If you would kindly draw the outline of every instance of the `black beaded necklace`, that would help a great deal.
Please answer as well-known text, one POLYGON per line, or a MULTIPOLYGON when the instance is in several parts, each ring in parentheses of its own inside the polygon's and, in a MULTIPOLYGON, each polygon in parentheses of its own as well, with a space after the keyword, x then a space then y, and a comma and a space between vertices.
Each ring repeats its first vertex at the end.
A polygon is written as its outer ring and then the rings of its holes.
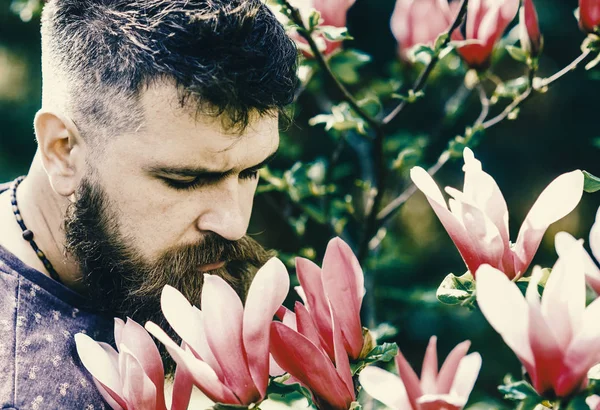
POLYGON ((58 282, 62 283, 58 274, 50 262, 46 257, 44 253, 38 246, 34 240, 34 235, 32 231, 27 228, 20 213, 17 202, 17 195, 16 197, 17 188, 24 179, 25 178, 21 176, 14 181, 11 186, 11 202, 14 215, 23 232, 22 235, 25 240, 29 242, 38 257, 42 262, 52 278, 58 282))

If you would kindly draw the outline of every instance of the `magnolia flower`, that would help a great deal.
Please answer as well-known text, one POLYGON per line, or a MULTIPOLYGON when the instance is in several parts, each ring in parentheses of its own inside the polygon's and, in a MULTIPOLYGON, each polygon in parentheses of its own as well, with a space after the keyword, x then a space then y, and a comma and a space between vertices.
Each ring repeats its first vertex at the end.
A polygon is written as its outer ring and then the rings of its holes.
POLYGON ((330 358, 334 360, 333 335, 332 312, 335 317, 340 329, 344 349, 352 359, 358 359, 363 348, 363 333, 361 324, 360 313, 364 290, 364 279, 363 272, 357 259, 349 246, 339 238, 334 238, 329 242, 324 257, 322 269, 308 259, 296 258, 297 275, 302 287, 297 289, 317 328, 321 345, 330 358))
POLYGON ((475 276, 478 268, 483 264, 488 264, 502 271, 509 279, 515 279, 523 275, 534 256, 549 225, 562 218, 572 211, 579 202, 583 193, 584 175, 579 170, 564 174, 556 178, 540 195, 528 214, 520 229, 515 245, 509 241, 508 210, 504 198, 494 179, 482 170, 482 166, 469 148, 464 148, 464 163, 465 180, 463 192, 447 186, 446 191, 451 197, 448 208, 441 192, 430 175, 422 168, 416 167, 411 170, 411 177, 416 186, 426 195, 427 199, 457 247, 470 272, 475 276))
POLYGON ((541 51, 543 43, 543 39, 540 31, 538 17, 536 9, 532 0, 524 0, 524 3, 520 11, 520 39, 522 48, 528 52, 533 56, 538 56, 541 51))
MULTIPOLYGON (((450 6, 458 5, 457 1, 449 4, 447 0, 397 0, 395 6, 391 19, 391 29, 394 36, 399 44, 399 54, 403 59, 407 59, 408 51, 417 44, 427 44, 431 46, 440 34, 448 30, 452 22, 453 14, 450 6)), ((452 8, 456 11, 456 6, 452 8)))
MULTIPOLYGON (((322 25, 342 28, 346 26, 347 16, 347 12, 356 0, 290 0, 291 5, 299 9, 301 15, 306 21, 313 9, 317 10, 320 14, 322 19, 322 25)), ((314 38, 323 54, 328 55, 332 53, 340 47, 342 43, 339 41, 332 41, 326 40, 324 36, 320 35, 314 38)), ((293 34, 293 38, 298 42, 305 46, 306 42, 299 34, 293 34)))
POLYGON ((600 0, 579 0, 579 22, 580 26, 585 32, 592 33, 598 33, 598 29, 600 25, 600 0))
POLYGON ((245 307, 233 289, 220 277, 206 274, 201 297, 202 310, 193 306, 174 288, 165 285, 161 299, 162 311, 171 326, 184 341, 184 347, 178 346, 162 329, 152 322, 146 323, 146 329, 164 344, 177 364, 188 372, 194 384, 212 400, 218 403, 247 406, 264 400, 269 377, 269 350, 270 324, 275 313, 285 299, 289 286, 289 279, 286 268, 280 260, 272 258, 257 273, 249 289, 245 307))
POLYGON ((277 364, 293 378, 311 391, 313 400, 318 409, 347 410, 356 398, 348 356, 344 347, 341 331, 337 323, 335 316, 331 315, 333 338, 334 360, 330 359, 322 346, 318 329, 309 312, 301 303, 297 302, 295 309, 295 322, 292 326, 283 322, 271 322, 271 353, 277 364))
MULTIPOLYGON (((130 319, 126 323, 115 317, 115 341, 118 351, 105 343, 95 341, 83 333, 75 334, 75 341, 78 354, 83 364, 92 375, 98 390, 111 407, 116 410, 132 410, 136 409, 151 410, 166 410, 164 390, 165 377, 161 358, 157 348, 151 338, 141 325, 130 319)), ((192 385, 186 373, 178 370, 175 379, 172 410, 186 409, 189 401, 192 385)))
MULTIPOLYGON (((584 258, 584 267, 588 284, 593 288, 596 293, 600 295, 600 270, 594 261, 586 251, 581 247, 582 241, 577 241, 573 236, 566 232, 559 232, 555 238, 555 245, 557 253, 560 256, 567 254, 573 248, 581 250, 582 257, 584 258)), ((597 212, 595 222, 590 231, 590 247, 594 256, 597 261, 600 261, 600 207, 597 212)))
POLYGON ((450 353, 438 373, 438 361, 436 349, 436 336, 431 338, 424 358, 420 380, 400 351, 395 359, 399 377, 382 369, 370 366, 364 369, 359 376, 360 383, 370 395, 392 409, 403 410, 461 410, 467 402, 480 370, 482 360, 478 352, 466 355, 471 342, 466 341, 456 346, 450 353))
POLYGON ((524 298, 516 284, 510 281, 503 273, 488 265, 481 266, 478 271, 477 301, 484 316, 518 357, 529 375, 534 388, 541 395, 564 397, 574 394, 587 386, 587 371, 600 361, 600 297, 586 307, 586 291, 583 260, 580 249, 571 249, 568 253, 559 257, 547 282, 541 301, 537 289, 542 273, 541 268, 535 267, 524 298))
MULTIPOLYGON (((468 43, 458 48, 460 54, 464 60, 471 68, 480 69, 484 69, 488 67, 494 46, 502 36, 507 27, 515 17, 519 8, 520 0, 471 0, 468 4, 467 9, 466 32, 466 39, 468 43)), ((454 37, 458 40, 465 40, 459 30, 455 30, 454 37)))

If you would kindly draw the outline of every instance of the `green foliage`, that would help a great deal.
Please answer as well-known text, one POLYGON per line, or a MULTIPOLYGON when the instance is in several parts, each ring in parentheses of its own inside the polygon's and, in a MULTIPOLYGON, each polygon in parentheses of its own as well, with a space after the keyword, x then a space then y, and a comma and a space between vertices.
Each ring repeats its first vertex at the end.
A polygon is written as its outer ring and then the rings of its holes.
POLYGON ((446 276, 438 288, 436 295, 437 299, 441 302, 450 305, 455 305, 459 304, 469 306, 473 306, 476 287, 475 280, 470 272, 468 270, 466 273, 458 277, 451 273, 446 276))
POLYGON ((586 171, 583 171, 584 177, 585 177, 584 182, 584 191, 589 192, 587 193, 592 193, 596 192, 600 190, 600 178, 595 176, 590 173, 586 171))
POLYGON ((354 363, 351 363, 352 373, 353 375, 357 375, 363 369, 368 365, 373 364, 379 362, 388 362, 393 359, 398 353, 398 347, 396 343, 384 343, 377 346, 367 354, 365 358, 354 363))

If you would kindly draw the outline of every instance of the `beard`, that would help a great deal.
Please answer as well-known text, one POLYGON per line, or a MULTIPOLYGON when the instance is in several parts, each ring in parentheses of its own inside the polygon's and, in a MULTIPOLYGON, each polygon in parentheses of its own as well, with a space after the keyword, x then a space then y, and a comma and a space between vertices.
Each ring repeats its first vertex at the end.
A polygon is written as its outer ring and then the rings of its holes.
MULTIPOLYGON (((147 261, 133 245, 133 240, 121 234, 115 212, 111 212, 111 202, 101 186, 87 179, 83 179, 76 196, 77 200, 67 210, 64 226, 66 241, 65 250, 78 262, 82 275, 82 282, 94 310, 124 319, 128 317, 143 325, 148 321, 153 321, 170 334, 176 341, 180 340, 169 327, 161 311, 160 302, 163 286, 170 285, 177 289, 194 305, 199 307, 204 276, 198 267, 222 261, 226 262, 225 267, 209 272, 223 278, 238 294, 244 301, 254 273, 273 255, 248 236, 237 241, 229 241, 215 234, 204 236, 202 243, 175 247, 165 250, 155 261, 147 261)), ((159 346, 167 374, 174 370, 174 363, 163 347, 159 346)))

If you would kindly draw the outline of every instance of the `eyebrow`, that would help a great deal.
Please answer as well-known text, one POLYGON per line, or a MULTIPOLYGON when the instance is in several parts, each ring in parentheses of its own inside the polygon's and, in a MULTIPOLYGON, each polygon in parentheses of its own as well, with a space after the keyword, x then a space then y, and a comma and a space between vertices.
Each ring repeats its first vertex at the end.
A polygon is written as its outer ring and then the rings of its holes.
MULTIPOLYGON (((163 174, 184 177, 190 177, 212 179, 222 178, 231 175, 235 169, 231 169, 223 171, 218 171, 202 167, 178 167, 155 165, 145 167, 145 172, 156 174, 163 174)), ((278 151, 276 150, 259 163, 243 170, 244 171, 252 171, 260 169, 269 163, 276 156, 278 151)))

